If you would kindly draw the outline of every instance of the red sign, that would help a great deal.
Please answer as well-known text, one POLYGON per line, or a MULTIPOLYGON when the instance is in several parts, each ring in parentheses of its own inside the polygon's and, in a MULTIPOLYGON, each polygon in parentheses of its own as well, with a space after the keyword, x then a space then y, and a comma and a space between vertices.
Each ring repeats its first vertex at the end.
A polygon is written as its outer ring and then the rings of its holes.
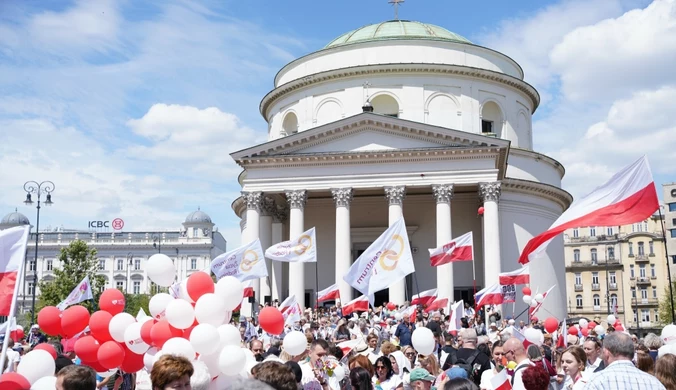
POLYGON ((121 230, 124 226, 124 222, 122 219, 118 218, 117 218, 112 221, 112 226, 114 230, 121 230))

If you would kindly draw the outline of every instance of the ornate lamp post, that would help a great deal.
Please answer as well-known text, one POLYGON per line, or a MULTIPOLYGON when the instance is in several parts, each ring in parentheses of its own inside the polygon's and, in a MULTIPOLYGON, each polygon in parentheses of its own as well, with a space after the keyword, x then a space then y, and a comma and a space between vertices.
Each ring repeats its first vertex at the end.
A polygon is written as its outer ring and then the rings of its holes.
POLYGON ((24 189, 26 192, 26 199, 23 204, 29 205, 33 204, 32 196, 33 194, 37 195, 37 212, 35 236, 35 256, 33 261, 36 266, 33 276, 33 289, 31 311, 31 318, 32 324, 35 324, 35 307, 37 284, 37 263, 38 255, 39 233, 39 227, 41 203, 41 195, 46 194, 45 206, 50 206, 53 204, 51 194, 54 191, 55 187, 54 183, 50 181, 44 181, 40 183, 33 181, 29 181, 24 184, 24 189))

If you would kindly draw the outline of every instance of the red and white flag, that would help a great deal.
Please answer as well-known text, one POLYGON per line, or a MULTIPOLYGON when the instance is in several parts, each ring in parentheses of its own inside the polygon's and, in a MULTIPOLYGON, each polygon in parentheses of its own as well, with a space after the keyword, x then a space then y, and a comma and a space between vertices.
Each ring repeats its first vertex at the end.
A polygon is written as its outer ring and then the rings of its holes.
POLYGON ((471 231, 463 235, 454 239, 441 247, 433 249, 429 249, 431 266, 437 266, 453 262, 462 261, 473 261, 473 236, 471 231))
POLYGON ((449 299, 447 298, 437 298, 423 310, 427 313, 428 313, 439 310, 439 309, 443 309, 447 308, 449 303, 449 299))
POLYGON ((450 314, 450 318, 448 326, 448 331, 455 330, 461 330, 462 326, 462 322, 461 320, 463 316, 464 306, 464 302, 465 301, 461 300, 451 305, 449 312, 450 314))
POLYGON ((609 181, 594 190, 589 194, 575 202, 558 218, 548 230, 533 238, 527 243, 520 256, 519 263, 525 264, 541 255, 546 249, 550 241, 567 229, 589 226, 614 226, 625 225, 642 221, 651 216, 659 207, 659 201, 647 157, 643 157, 614 175, 609 181))
POLYGON ((255 297, 254 296, 254 289, 252 285, 252 281, 249 281, 244 283, 243 298, 255 297))
POLYGON ((418 293, 420 294, 413 295, 411 305, 421 305, 425 306, 430 304, 436 299, 437 295, 437 289, 431 289, 418 293))
POLYGON ((475 294, 476 307, 480 307, 486 305, 495 305, 502 304, 504 299, 502 289, 499 284, 496 284, 485 288, 475 294))
POLYGON ((285 319, 285 323, 289 324, 293 324, 301 319, 302 310, 294 294, 284 300, 280 305, 279 309, 285 319))
POLYGON ((317 297, 317 302, 322 302, 327 301, 336 300, 340 299, 340 293, 339 288, 337 284, 333 284, 333 285, 325 289, 318 292, 317 297))
POLYGON ((342 342, 335 344, 342 350, 343 354, 347 356, 357 345, 364 342, 364 338, 355 338, 357 339, 353 339, 342 342))
POLYGON ((12 304, 16 297, 16 288, 18 288, 16 280, 24 262, 29 231, 29 225, 6 229, 0 232, 0 316, 11 316, 15 313, 10 313, 12 304))
POLYGON ((417 315, 417 306, 413 305, 412 305, 405 308, 401 309, 396 313, 400 314, 402 317, 408 317, 410 321, 411 322, 415 323, 417 315))
POLYGON ((530 284, 530 277, 529 266, 527 265, 523 267, 514 271, 502 273, 499 274, 499 281, 500 285, 511 285, 530 284))
POLYGON ((363 312, 368 311, 369 305, 369 301, 368 296, 362 295, 345 304, 342 309, 343 316, 347 316, 357 311, 363 312))
POLYGON ((503 369, 497 374, 492 377, 490 381, 492 389, 497 390, 508 390, 512 389, 510 378, 507 374, 507 370, 503 369))
POLYGON ((544 293, 543 294, 543 298, 541 302, 539 303, 534 307, 529 308, 529 319, 533 317, 539 310, 542 306, 545 300, 545 299, 555 286, 555 285, 551 287, 544 293))

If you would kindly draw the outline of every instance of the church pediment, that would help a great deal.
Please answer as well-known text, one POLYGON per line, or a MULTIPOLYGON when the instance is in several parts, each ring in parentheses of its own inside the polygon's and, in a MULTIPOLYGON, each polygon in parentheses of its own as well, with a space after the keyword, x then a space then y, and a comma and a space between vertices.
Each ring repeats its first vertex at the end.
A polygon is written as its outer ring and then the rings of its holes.
POLYGON ((458 148, 459 149, 486 148, 509 149, 509 141, 430 125, 391 117, 368 113, 363 113, 358 115, 255 146, 231 154, 232 158, 241 164, 247 160, 280 156, 330 154, 372 152, 458 148))

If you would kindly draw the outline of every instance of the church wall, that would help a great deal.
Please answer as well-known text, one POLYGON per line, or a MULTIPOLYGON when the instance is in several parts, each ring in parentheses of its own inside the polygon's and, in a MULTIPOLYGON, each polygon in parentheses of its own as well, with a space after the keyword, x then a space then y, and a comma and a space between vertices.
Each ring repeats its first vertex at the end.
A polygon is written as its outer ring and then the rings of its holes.
POLYGON ((551 185, 560 188, 563 175, 562 169, 554 164, 549 158, 534 152, 528 152, 512 149, 509 154, 507 170, 507 177, 533 181, 551 185))
POLYGON ((447 42, 418 40, 409 41, 394 40, 368 42, 352 45, 347 45, 317 52, 300 58, 284 67, 277 75, 275 79, 275 88, 291 81, 325 71, 343 68, 367 65, 401 63, 451 64, 489 70, 506 74, 519 79, 523 79, 523 73, 519 66, 512 60, 500 53, 476 45, 447 42))

